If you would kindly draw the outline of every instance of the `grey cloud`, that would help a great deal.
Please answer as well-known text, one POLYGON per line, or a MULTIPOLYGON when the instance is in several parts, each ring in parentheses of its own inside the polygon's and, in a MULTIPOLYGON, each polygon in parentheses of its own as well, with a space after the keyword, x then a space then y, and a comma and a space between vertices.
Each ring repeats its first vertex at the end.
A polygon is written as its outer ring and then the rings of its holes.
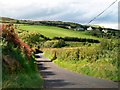
MULTIPOLYGON (((19 19, 25 19, 42 20, 53 20, 68 21, 80 23, 84 24, 88 22, 93 18, 107 6, 104 6, 100 7, 100 6, 96 0, 92 0, 91 2, 88 0, 80 1, 82 0, 68 0, 70 1, 58 0, 61 2, 59 3, 54 3, 56 1, 54 0, 53 1, 54 4, 52 4, 52 2, 45 4, 44 2, 43 4, 39 3, 41 1, 38 1, 38 4, 36 3, 37 1, 34 3, 30 3, 30 5, 28 0, 28 4, 21 5, 9 6, 9 5, 5 7, 1 6, 5 4, 1 3, 0 6, 1 4, 0 8, 3 8, 0 11, 0 16, 4 16, 11 17, 19 19), (52 6, 49 6, 50 5, 52 6)), ((107 23, 112 22, 110 23, 115 23, 117 19, 117 13, 115 9, 116 7, 117 9, 117 4, 115 4, 115 7, 111 7, 111 9, 107 10, 109 11, 105 13, 96 19, 93 23, 93 24, 99 22, 107 23), (112 11, 114 12, 111 12, 112 11)), ((104 0, 100 0, 102 1, 98 2, 102 4, 104 1, 104 0)), ((112 3, 112 0, 107 0, 109 1, 105 1, 106 2, 111 1, 112 3)))

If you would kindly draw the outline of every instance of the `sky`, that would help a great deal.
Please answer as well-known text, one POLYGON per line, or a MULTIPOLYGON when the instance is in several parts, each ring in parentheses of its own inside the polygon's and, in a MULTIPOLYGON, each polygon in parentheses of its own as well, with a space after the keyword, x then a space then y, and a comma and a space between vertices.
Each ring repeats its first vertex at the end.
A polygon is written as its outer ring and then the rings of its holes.
MULTIPOLYGON (((100 13, 112 3, 116 0, 0 0, 0 16, 7 17, 9 17, 17 19, 35 20, 53 20, 58 21, 73 22, 82 24, 86 24, 85 25, 92 19, 100 13)), ((118 4, 119 0, 104 13, 91 23, 92 24, 97 25, 101 25, 106 27, 113 28, 117 29, 118 27, 118 4)))

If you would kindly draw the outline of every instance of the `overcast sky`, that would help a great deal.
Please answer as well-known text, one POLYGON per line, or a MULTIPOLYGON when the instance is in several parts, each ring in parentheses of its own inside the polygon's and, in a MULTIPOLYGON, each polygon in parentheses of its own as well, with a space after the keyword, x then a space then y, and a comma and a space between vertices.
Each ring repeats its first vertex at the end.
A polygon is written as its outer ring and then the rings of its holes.
MULTIPOLYGON (((52 20, 67 21, 74 22, 82 24, 86 24, 92 19, 106 8, 113 2, 116 0, 0 0, 0 16, 9 17, 19 19, 23 19, 40 20, 52 20)), ((106 26, 104 27, 118 28, 118 2, 119 0, 117 2, 104 13, 94 21, 90 24, 96 24, 106 26)))

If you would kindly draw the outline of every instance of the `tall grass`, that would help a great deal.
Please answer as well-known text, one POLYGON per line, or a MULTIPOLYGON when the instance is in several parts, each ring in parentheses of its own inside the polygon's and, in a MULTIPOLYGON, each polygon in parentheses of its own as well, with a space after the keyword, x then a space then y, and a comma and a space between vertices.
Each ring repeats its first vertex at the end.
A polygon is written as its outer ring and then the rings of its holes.
POLYGON ((3 64, 3 78, 2 76, 3 80, 2 87, 5 88, 42 88, 42 86, 43 82, 41 77, 37 70, 37 66, 34 62, 34 60, 35 59, 31 58, 29 64, 28 61, 26 59, 28 58, 17 48, 11 47, 10 46, 11 50, 9 48, 9 50, 7 49, 6 51, 6 48, 3 48, 3 55, 9 55, 9 60, 13 60, 10 62, 14 62, 11 64, 6 64, 4 61, 3 64), (18 62, 19 66, 17 64, 18 62), (12 67, 12 71, 11 69, 12 67))
POLYGON ((43 49, 44 53, 44 55, 50 59, 55 63, 62 67, 69 69, 78 73, 79 73, 95 77, 107 79, 115 81, 119 81, 118 74, 119 65, 118 56, 117 58, 119 51, 118 53, 118 48, 119 42, 115 42, 114 40, 102 40, 102 41, 99 45, 91 46, 85 46, 74 48, 64 48, 56 49, 58 48, 52 49, 54 48, 43 49))

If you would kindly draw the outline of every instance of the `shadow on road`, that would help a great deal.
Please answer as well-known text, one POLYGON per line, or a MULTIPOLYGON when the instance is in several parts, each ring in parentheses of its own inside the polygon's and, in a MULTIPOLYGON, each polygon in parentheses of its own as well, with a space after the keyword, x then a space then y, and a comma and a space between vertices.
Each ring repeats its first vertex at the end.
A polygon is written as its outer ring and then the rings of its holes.
POLYGON ((55 80, 45 80, 44 83, 44 88, 59 88, 57 87, 61 88, 64 87, 68 85, 74 85, 74 84, 64 81, 66 80, 57 79, 55 80))
POLYGON ((44 88, 59 88, 57 87, 61 88, 68 85, 75 85, 71 83, 61 79, 52 79, 54 78, 51 79, 50 77, 57 74, 54 73, 50 70, 48 69, 51 67, 46 67, 41 63, 38 64, 38 69, 39 69, 42 76, 44 80, 44 88))
POLYGON ((41 74, 43 78, 44 82, 44 86, 45 90, 49 89, 53 90, 53 87, 56 90, 56 89, 60 88, 64 89, 62 88, 117 88, 118 86, 118 84, 114 82, 106 80, 98 79, 86 76, 81 75, 76 73, 74 73, 65 69, 60 68, 55 65, 48 59, 43 56, 43 53, 39 53, 35 55, 39 58, 36 58, 36 63, 38 66, 39 71, 41 74))

